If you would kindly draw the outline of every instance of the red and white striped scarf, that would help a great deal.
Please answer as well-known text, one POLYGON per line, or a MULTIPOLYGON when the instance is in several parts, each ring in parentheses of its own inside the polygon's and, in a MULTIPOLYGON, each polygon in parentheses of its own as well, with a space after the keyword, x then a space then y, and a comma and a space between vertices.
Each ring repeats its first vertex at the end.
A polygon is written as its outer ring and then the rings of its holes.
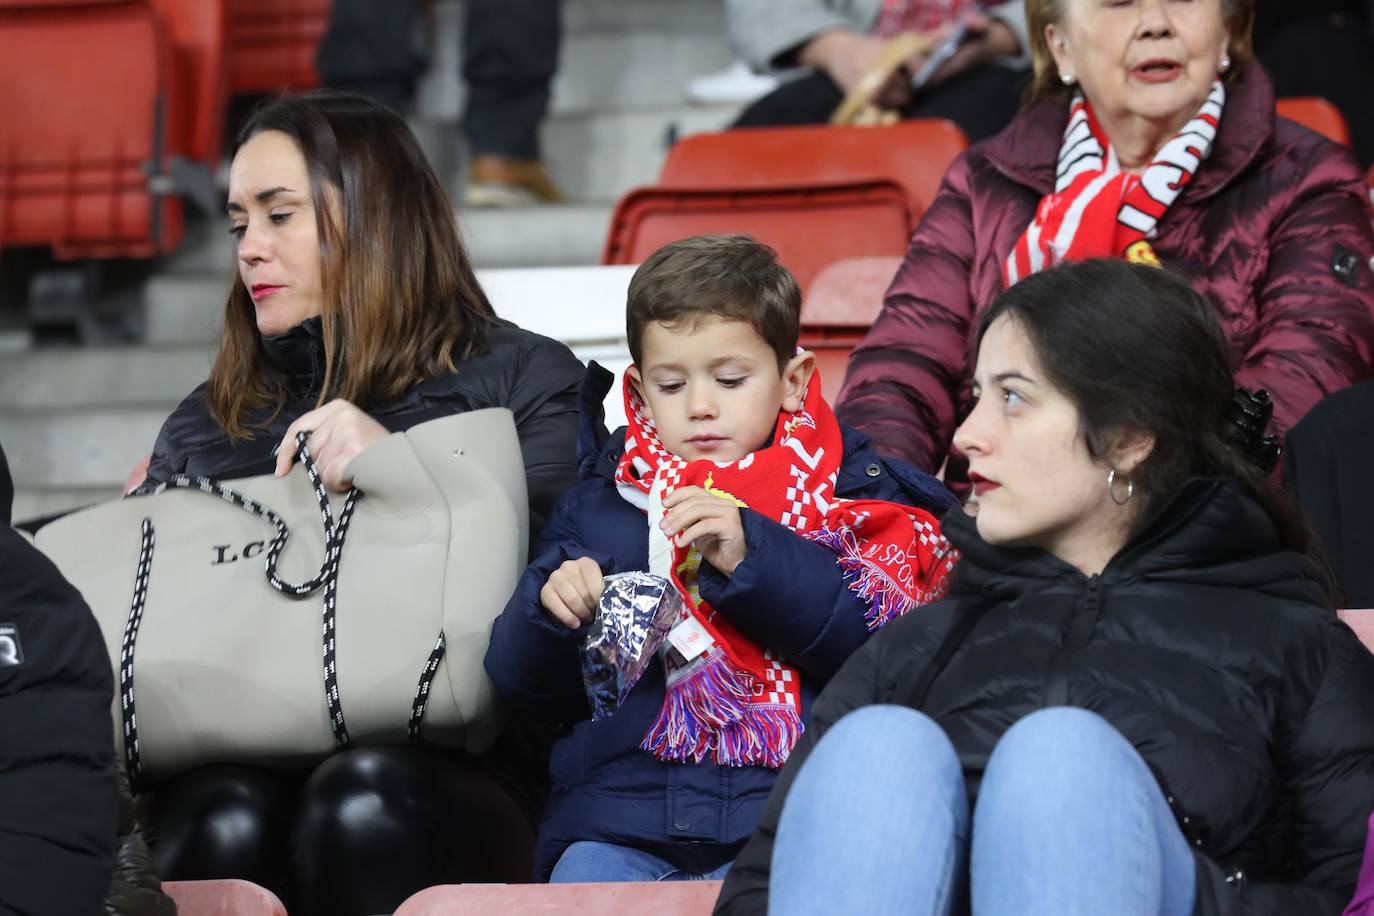
POLYGON ((1158 153, 1139 177, 1122 171, 1115 153, 1081 92, 1074 98, 1059 155, 1055 191, 1042 199, 1032 220, 1003 265, 1003 283, 1008 288, 1021 279, 1059 263, 1099 257, 1122 257, 1135 262, 1160 265, 1149 240, 1155 237, 1159 221, 1211 152, 1224 107, 1225 89, 1217 79, 1199 111, 1158 153))
POLYGON ((674 647, 691 646, 691 654, 667 655, 667 690, 661 712, 640 745, 661 760, 699 763, 709 756, 719 765, 782 767, 801 732, 799 674, 774 651, 754 645, 700 597, 696 579, 702 556, 694 547, 673 545, 659 529, 662 499, 680 487, 697 486, 776 521, 834 551, 851 590, 867 601, 866 623, 874 631, 914 607, 944 596, 958 555, 940 533, 938 520, 925 510, 877 500, 838 499, 834 492, 843 452, 840 426, 822 397, 818 372, 812 376, 800 411, 780 414, 772 444, 732 462, 686 461, 665 449, 628 378, 623 385, 628 421, 624 454, 614 475, 622 497, 648 514, 650 572, 670 578, 684 598, 682 616, 668 639, 674 647))
POLYGON ((956 20, 966 10, 978 5, 979 0, 884 0, 871 31, 872 35, 885 38, 908 32, 927 33, 956 20))

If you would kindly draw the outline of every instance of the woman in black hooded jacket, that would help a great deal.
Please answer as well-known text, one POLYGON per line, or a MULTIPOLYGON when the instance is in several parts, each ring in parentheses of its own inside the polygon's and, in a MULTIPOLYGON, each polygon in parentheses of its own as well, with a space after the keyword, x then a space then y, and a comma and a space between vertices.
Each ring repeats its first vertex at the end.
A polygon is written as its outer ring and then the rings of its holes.
MULTIPOLYGON (((520 441, 533 533, 577 475, 578 389, 586 370, 566 346, 496 318, 473 273, 447 197, 403 118, 357 95, 323 92, 273 99, 255 112, 241 131, 230 170, 227 210, 237 266, 211 377, 184 400, 163 426, 149 464, 147 487, 181 474, 221 479, 290 471, 297 432, 309 432, 309 447, 326 486, 347 490, 350 459, 390 435, 435 418, 486 408, 509 408, 520 441)), ((513 719, 494 748, 477 759, 414 745, 344 749, 315 766, 264 766, 262 762, 212 761, 151 785, 149 831, 155 863, 165 879, 244 878, 276 891, 294 915, 347 916, 390 912, 417 890, 439 883, 523 880, 530 873, 534 834, 544 790, 548 735, 513 719)))
POLYGON ((1275 449, 1262 435, 1266 398, 1233 391, 1224 339, 1205 300, 1160 270, 1119 262, 1089 262, 1044 272, 1005 292, 982 319, 973 408, 954 440, 970 460, 975 504, 947 515, 943 530, 962 554, 951 598, 907 616, 853 656, 817 700, 809 727, 778 780, 757 830, 726 878, 716 913, 885 913, 1152 914, 1338 914, 1353 891, 1374 793, 1374 659, 1333 612, 1328 575, 1288 505, 1264 483, 1275 449))

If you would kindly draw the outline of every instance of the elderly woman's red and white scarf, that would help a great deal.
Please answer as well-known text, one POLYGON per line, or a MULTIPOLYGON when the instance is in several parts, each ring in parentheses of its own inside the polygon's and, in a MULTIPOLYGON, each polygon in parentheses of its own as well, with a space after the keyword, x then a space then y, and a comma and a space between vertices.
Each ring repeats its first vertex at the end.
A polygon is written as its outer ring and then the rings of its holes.
POLYGON ((696 583, 701 557, 695 547, 674 545, 659 528, 663 498, 682 486, 697 486, 776 521, 833 550, 851 589, 867 601, 866 624, 873 631, 918 605, 943 597, 958 555, 940 533, 938 519, 921 509, 883 501, 838 499, 834 492, 843 452, 840 426, 820 394, 820 378, 813 374, 799 412, 780 414, 772 443, 734 462, 688 461, 666 451, 627 378, 624 391, 628 421, 624 453, 615 475, 620 494, 649 515, 650 572, 670 578, 684 599, 684 611, 668 639, 677 653, 664 650, 668 688, 662 709, 640 746, 662 760, 702 762, 709 754, 716 764, 782 766, 802 731, 798 673, 774 651, 751 643, 700 597, 696 583))
POLYGON ((1122 257, 1132 261, 1160 266, 1151 244, 1160 220, 1209 155, 1217 133, 1225 101, 1224 85, 1217 79, 1199 112, 1161 149, 1139 177, 1123 171, 1088 102, 1080 92, 1074 98, 1058 159, 1055 191, 1042 199, 1032 220, 1002 267, 1004 285, 1009 287, 1024 278, 1059 263, 1099 257, 1122 257))

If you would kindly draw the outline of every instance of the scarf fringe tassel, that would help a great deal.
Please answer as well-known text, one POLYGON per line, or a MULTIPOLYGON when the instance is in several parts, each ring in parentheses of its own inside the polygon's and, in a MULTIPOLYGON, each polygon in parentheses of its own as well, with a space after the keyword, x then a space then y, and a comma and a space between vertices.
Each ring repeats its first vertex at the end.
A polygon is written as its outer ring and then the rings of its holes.
POLYGON ((752 703, 747 676, 731 667, 723 651, 716 650, 690 666, 682 675, 672 678, 659 714, 640 746, 662 761, 699 764, 710 755, 718 765, 782 767, 803 729, 798 712, 788 707, 752 703))
POLYGON ((834 529, 824 528, 804 534, 807 538, 822 544, 832 550, 851 590, 867 604, 864 615, 868 631, 874 632, 907 613, 920 602, 916 601, 877 565, 863 558, 857 537, 849 527, 834 529))

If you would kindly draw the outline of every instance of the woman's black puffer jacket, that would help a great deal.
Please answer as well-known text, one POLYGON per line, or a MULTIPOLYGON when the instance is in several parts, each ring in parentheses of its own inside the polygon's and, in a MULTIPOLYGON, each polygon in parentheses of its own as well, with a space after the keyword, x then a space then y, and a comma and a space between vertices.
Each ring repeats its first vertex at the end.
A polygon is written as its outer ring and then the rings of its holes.
MULTIPOLYGON (((390 431, 397 432, 438 417, 490 407, 506 407, 513 411, 524 460, 530 509, 532 542, 559 498, 577 480, 578 390, 587 370, 564 344, 495 319, 490 329, 486 353, 460 361, 455 372, 423 382, 392 403, 367 407, 367 413, 390 431)), ((271 473, 276 460, 272 453, 293 420, 316 406, 324 374, 324 352, 319 318, 315 316, 282 335, 263 339, 268 359, 288 377, 294 400, 277 418, 252 424, 262 431, 249 440, 232 441, 209 414, 204 401, 204 384, 195 389, 167 419, 158 437, 147 472, 147 487, 179 474, 227 479, 271 473)))
POLYGON ((973 521, 957 509, 945 517, 945 533, 963 554, 951 598, 917 610, 888 628, 850 658, 816 702, 811 722, 778 781, 757 830, 726 878, 717 913, 764 913, 773 838, 787 787, 817 740, 846 712, 875 702, 915 705, 943 726, 963 763, 971 800, 995 743, 1012 723, 1041 707, 1065 705, 1089 709, 1103 716, 1133 744, 1158 777, 1198 857, 1196 914, 1339 914, 1353 892, 1374 797, 1374 657, 1324 604, 1311 561, 1280 549, 1276 529, 1259 505, 1220 481, 1194 480, 1097 576, 1089 577, 1041 550, 991 547, 978 537, 973 521), (951 632, 959 648, 942 663, 936 653, 951 632), (977 620, 960 640, 961 621, 977 620))

